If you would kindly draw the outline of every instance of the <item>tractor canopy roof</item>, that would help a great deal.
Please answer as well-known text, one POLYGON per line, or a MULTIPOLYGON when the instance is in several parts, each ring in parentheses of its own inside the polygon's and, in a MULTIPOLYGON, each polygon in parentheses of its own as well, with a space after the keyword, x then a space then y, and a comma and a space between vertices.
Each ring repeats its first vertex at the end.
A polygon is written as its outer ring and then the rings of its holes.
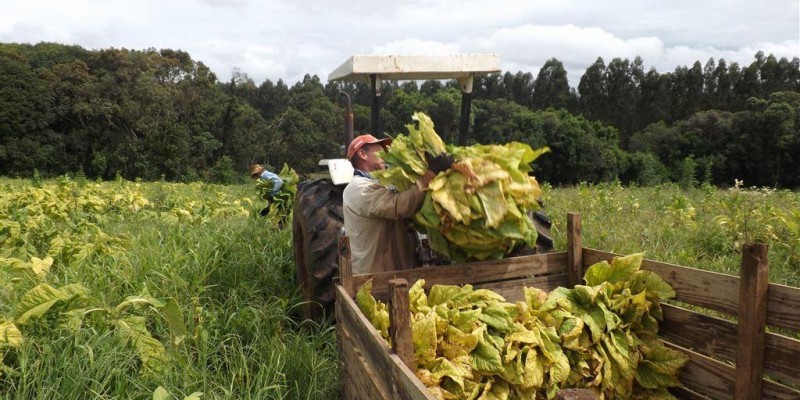
POLYGON ((500 72, 500 63, 499 56, 495 54, 456 54, 452 55, 354 55, 327 76, 329 81, 352 81, 363 80, 370 81, 371 75, 383 80, 417 80, 440 79, 463 79, 493 73, 500 72))

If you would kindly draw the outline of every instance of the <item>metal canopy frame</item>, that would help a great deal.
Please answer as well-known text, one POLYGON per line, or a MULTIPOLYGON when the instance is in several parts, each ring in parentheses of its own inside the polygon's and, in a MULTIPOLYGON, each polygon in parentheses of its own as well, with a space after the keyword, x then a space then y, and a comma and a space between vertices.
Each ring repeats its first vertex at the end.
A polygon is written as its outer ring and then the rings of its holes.
POLYGON ((499 56, 495 54, 455 54, 451 55, 354 55, 329 74, 328 81, 366 81, 372 90, 371 119, 373 133, 378 135, 382 133, 379 114, 380 106, 381 86, 382 80, 402 80, 457 79, 462 92, 461 113, 459 127, 459 144, 465 145, 467 140, 474 77, 500 72, 499 56))

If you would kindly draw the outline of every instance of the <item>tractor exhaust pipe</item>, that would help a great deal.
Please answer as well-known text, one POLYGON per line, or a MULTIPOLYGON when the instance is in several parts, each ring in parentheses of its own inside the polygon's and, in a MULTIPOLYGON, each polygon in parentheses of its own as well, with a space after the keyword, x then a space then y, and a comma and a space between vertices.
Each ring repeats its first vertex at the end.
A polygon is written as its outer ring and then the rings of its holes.
POLYGON ((351 104, 351 100, 349 94, 341 89, 338 91, 345 96, 346 100, 346 110, 344 114, 344 148, 347 149, 347 148, 354 138, 354 119, 353 112, 351 104))

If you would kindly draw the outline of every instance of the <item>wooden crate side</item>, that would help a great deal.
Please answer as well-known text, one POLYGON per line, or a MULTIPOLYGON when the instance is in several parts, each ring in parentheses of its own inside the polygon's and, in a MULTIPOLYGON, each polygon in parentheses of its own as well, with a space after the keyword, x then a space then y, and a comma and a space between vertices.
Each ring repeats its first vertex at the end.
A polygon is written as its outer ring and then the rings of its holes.
POLYGON ((659 323, 659 335, 680 346, 697 352, 703 355, 717 358, 733 363, 735 360, 736 324, 732 322, 693 311, 680 307, 667 304, 662 304, 664 320, 659 323))
POLYGON ((340 350, 343 366, 343 377, 342 395, 344 399, 353 400, 368 400, 372 399, 383 400, 391 400, 388 389, 380 384, 384 381, 375 375, 377 373, 367 362, 365 358, 358 350, 357 344, 353 341, 352 336, 348 329, 340 324, 337 328, 340 346, 340 350))
POLYGON ((355 376, 354 379, 375 379, 375 385, 381 388, 386 395, 391 395, 391 375, 384 373, 390 370, 389 358, 390 350, 388 345, 374 329, 366 329, 372 326, 359 310, 353 300, 349 298, 343 288, 337 284, 336 289, 336 307, 337 329, 342 325, 351 339, 350 343, 345 341, 344 345, 352 346, 371 368, 377 372, 373 375, 355 376))
POLYGON ((504 297, 509 302, 514 303, 517 301, 525 301, 523 287, 535 287, 547 292, 551 291, 557 287, 566 287, 568 280, 566 273, 530 278, 525 278, 496 282, 480 284, 475 284, 473 287, 477 289, 482 288, 492 290, 504 297))
POLYGON ((800 333, 800 288, 776 284, 769 284, 768 290, 767 309, 767 324, 773 326, 792 330, 800 333))
MULTIPOLYGON (((670 284, 676 292, 676 300, 721 312, 733 315, 738 315, 739 277, 666 263, 649 260, 643 260, 642 268, 656 273, 663 279, 670 284)), ((618 256, 619 254, 584 248, 584 268, 588 268, 592 264, 618 256)))
MULTIPOLYGON (((664 320, 659 323, 659 335, 672 343, 697 352, 703 355, 734 363, 736 358, 736 342, 737 328, 736 323, 668 304, 663 304, 664 320)), ((764 373, 777 379, 800 386, 800 362, 796 359, 800 353, 800 340, 790 338, 779 334, 767 333, 766 337, 764 373)))
POLYGON ((446 266, 440 266, 419 268, 370 274, 354 275, 352 279, 354 289, 358 290, 365 281, 373 279, 373 296, 378 297, 385 297, 388 293, 388 281, 397 278, 405 278, 411 286, 419 279, 425 279, 427 288, 436 284, 455 285, 472 284, 528 277, 539 275, 546 275, 562 273, 566 272, 566 252, 560 252, 509 258, 500 260, 493 260, 446 266))
POLYGON ((764 372, 768 375, 780 380, 787 382, 800 387, 800 340, 772 333, 767 333, 765 347, 765 363, 764 372))
POLYGON ((726 364, 680 346, 666 342, 667 346, 681 351, 688 355, 690 360, 683 368, 680 373, 679 378, 680 382, 688 389, 692 391, 709 397, 716 400, 726 400, 733 399, 734 377, 735 370, 733 366, 726 364))
POLYGON ((386 364, 380 354, 384 353, 388 354, 388 344, 385 350, 371 337, 371 333, 362 327, 358 318, 353 312, 354 303, 346 296, 343 287, 336 285, 336 300, 335 304, 337 321, 337 333, 342 340, 339 344, 342 357, 345 378, 349 380, 354 389, 345 387, 343 391, 346 399, 354 399, 369 398, 369 391, 374 390, 374 397, 391 399, 391 381, 381 373, 386 369, 386 364))
MULTIPOLYGON (((728 400, 734 398, 735 370, 733 366, 671 343, 665 342, 668 347, 682 351, 690 357, 690 361, 683 368, 679 376, 680 381, 687 389, 716 400, 728 400)), ((800 392, 784 385, 772 381, 764 380, 762 388, 762 400, 773 400, 800 399, 800 392)))
POLYGON ((396 395, 395 397, 404 400, 430 400, 434 399, 427 388, 403 362, 399 357, 393 357, 394 365, 393 373, 394 387, 396 395))
POLYGON ((403 363, 398 356, 392 353, 388 344, 378 333, 341 286, 336 285, 336 306, 337 330, 339 325, 343 325, 350 334, 354 347, 358 349, 361 355, 372 370, 376 371, 376 385, 385 389, 392 399, 411 400, 434 400, 427 389, 403 363))

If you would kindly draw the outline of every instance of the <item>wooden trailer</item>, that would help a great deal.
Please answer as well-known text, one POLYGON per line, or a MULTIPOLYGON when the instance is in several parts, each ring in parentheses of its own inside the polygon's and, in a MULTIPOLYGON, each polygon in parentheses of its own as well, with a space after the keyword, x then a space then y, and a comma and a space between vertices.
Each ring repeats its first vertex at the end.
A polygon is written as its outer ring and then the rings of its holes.
MULTIPOLYGON (((664 319, 660 324, 659 334, 668 345, 687 354, 691 358, 678 377, 683 386, 671 390, 678 399, 800 399, 800 288, 768 283, 767 246, 757 244, 743 246, 740 277, 649 260, 643 261, 642 268, 657 273, 672 286, 676 293, 676 301, 663 305, 664 319)), ((583 271, 595 262, 613 259, 617 254, 581 247, 581 215, 568 214, 568 251, 488 261, 374 274, 352 275, 349 259, 349 244, 346 237, 340 238, 340 280, 336 287, 336 304, 337 331, 343 364, 342 375, 343 399, 434 399, 415 375, 408 306, 408 287, 419 278, 425 279, 427 287, 437 284, 459 285, 467 284, 496 291, 512 302, 523 299, 522 286, 532 286, 548 291, 560 286, 570 287, 582 282, 583 271), (373 279, 373 296, 390 304, 391 335, 394 348, 390 348, 354 303, 355 292, 369 279, 373 279)), ((577 397, 559 393, 564 399, 577 397)))

